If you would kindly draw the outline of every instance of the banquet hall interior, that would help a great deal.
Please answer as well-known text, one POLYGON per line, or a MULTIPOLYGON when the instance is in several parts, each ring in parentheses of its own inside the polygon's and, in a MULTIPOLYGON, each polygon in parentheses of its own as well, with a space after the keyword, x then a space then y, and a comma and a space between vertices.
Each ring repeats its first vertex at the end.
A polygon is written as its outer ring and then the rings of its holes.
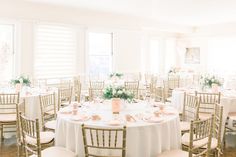
POLYGON ((0 0, 0 157, 148 157, 236 157, 236 18, 236 0, 103 0, 0 0))

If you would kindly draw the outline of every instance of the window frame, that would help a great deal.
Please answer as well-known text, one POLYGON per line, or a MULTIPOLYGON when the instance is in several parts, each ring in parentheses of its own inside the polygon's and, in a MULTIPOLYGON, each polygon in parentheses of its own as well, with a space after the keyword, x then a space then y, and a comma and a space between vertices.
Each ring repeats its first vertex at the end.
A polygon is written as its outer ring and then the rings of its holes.
MULTIPOLYGON (((110 58, 111 56, 111 61, 110 65, 111 63, 110 71, 111 73, 114 69, 114 32, 112 31, 107 30, 93 29, 87 29, 86 32, 85 39, 86 37, 85 41, 86 43, 85 50, 86 48, 85 53, 85 75, 87 76, 87 80, 89 80, 91 75, 90 74, 90 60, 89 43, 89 33, 98 33, 111 34, 111 51, 110 58)), ((106 55, 91 55, 94 56, 108 56, 106 55)))
MULTIPOLYGON (((10 79, 14 78, 19 73, 21 66, 20 67, 21 63, 20 65, 21 62, 20 57, 21 57, 19 53, 18 52, 18 43, 19 45, 18 40, 19 42, 18 37, 18 32, 19 26, 17 22, 13 20, 0 20, 0 25, 7 25, 12 26, 12 59, 11 57, 13 65, 12 66, 11 73, 11 77, 10 79)), ((8 80, 3 80, 6 81, 8 80)))

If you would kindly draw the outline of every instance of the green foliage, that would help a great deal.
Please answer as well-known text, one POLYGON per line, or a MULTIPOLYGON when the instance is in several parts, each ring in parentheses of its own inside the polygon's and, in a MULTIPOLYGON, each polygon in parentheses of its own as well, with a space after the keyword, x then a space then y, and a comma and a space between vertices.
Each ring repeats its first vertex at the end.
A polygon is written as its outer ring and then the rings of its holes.
POLYGON ((212 84, 216 84, 220 86, 222 85, 221 81, 216 76, 212 75, 213 76, 209 75, 205 75, 207 76, 201 76, 200 81, 200 83, 202 86, 211 88, 212 86, 212 84))
POLYGON ((111 78, 115 76, 119 78, 120 78, 124 75, 121 73, 112 73, 108 76, 111 78))
POLYGON ((129 91, 128 91, 123 87, 119 86, 121 87, 114 87, 110 86, 106 88, 105 89, 103 94, 103 98, 106 99, 118 98, 130 101, 132 101, 133 97, 134 99, 134 94, 129 91))
POLYGON ((19 76, 18 78, 14 79, 11 80, 11 84, 15 85, 19 83, 27 86, 30 86, 31 82, 29 78, 23 75, 19 76))

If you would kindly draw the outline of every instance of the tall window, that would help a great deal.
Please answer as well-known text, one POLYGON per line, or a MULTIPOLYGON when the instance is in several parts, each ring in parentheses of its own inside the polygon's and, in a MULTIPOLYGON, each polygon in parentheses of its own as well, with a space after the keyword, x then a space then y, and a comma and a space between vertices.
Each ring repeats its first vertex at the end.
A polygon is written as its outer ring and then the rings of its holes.
POLYGON ((235 65, 236 67, 235 57, 236 59, 236 47, 235 42, 236 44, 236 38, 234 37, 218 37, 213 38, 210 38, 208 42, 208 56, 206 55, 207 60, 206 61, 208 68, 208 70, 212 72, 221 74, 234 73, 236 72, 235 65))
POLYGON ((41 24, 36 26, 36 34, 35 39, 36 37, 35 52, 34 57, 35 61, 34 70, 34 76, 37 78, 47 78, 66 77, 70 77, 75 75, 76 71, 76 32, 73 28, 69 27, 55 25, 51 25, 41 24))
POLYGON ((0 72, 1 78, 0 76, 0 81, 7 81, 12 78, 13 74, 14 60, 14 25, 0 25, 0 72))
POLYGON ((150 43, 150 72, 153 73, 158 73, 159 71, 159 67, 160 69, 159 64, 159 56, 160 58, 159 53, 160 53, 159 50, 160 52, 159 45, 159 40, 151 40, 150 43))
POLYGON ((165 40, 165 72, 169 72, 169 71, 171 68, 176 66, 176 39, 172 38, 169 38, 165 40))
POLYGON ((112 43, 113 45, 112 38, 112 33, 99 33, 91 32, 88 34, 88 38, 89 58, 89 74, 92 75, 98 75, 98 74, 102 75, 106 75, 112 71, 112 43))

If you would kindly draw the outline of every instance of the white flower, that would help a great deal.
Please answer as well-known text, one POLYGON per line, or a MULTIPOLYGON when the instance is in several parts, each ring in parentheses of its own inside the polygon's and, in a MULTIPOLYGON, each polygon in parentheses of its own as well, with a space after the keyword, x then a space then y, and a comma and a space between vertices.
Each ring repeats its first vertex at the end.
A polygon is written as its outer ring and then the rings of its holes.
POLYGON ((23 79, 21 77, 19 80, 21 84, 23 83, 23 79))

